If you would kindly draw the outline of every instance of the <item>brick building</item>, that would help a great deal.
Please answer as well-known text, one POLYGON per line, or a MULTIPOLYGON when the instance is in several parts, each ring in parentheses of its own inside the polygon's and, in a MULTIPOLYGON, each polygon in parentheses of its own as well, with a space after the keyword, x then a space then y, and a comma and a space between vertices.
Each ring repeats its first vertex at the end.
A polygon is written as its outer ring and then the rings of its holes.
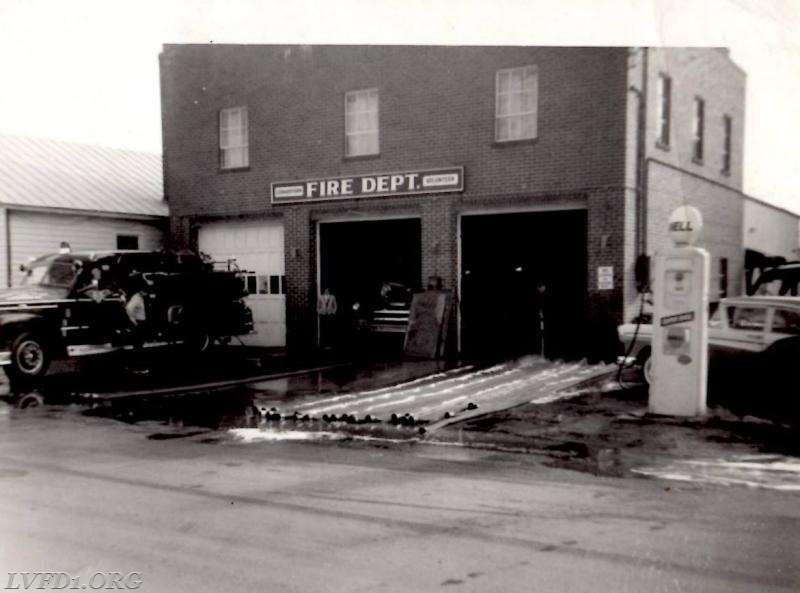
POLYGON ((573 336, 600 323, 612 324, 635 313, 638 301, 634 271, 637 258, 666 244, 666 218, 678 204, 693 204, 705 214, 703 245, 712 252, 716 286, 722 292, 739 293, 743 261, 741 180, 745 76, 724 50, 630 48, 166 45, 160 58, 166 199, 169 203, 173 240, 220 258, 234 256, 250 276, 251 300, 259 325, 258 342, 307 349, 318 345, 316 297, 325 286, 337 295, 341 311, 357 301, 376 309, 382 285, 418 291, 434 276, 458 297, 454 342, 464 353, 509 344, 532 350, 539 302, 545 301, 554 334, 573 336))

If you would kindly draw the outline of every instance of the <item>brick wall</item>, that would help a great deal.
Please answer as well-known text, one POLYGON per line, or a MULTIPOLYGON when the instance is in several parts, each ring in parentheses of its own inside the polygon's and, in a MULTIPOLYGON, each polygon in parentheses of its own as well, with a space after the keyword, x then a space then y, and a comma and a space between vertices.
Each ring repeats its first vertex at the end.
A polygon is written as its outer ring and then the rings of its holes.
MULTIPOLYGON (((579 203, 588 209, 587 274, 591 312, 617 322, 636 307, 632 273, 637 250, 635 166, 636 108, 629 86, 642 74, 641 55, 624 48, 301 46, 223 46, 167 45, 161 57, 165 185, 178 242, 192 240, 191 226, 198 220, 227 216, 283 215, 286 229, 287 313, 289 344, 312 341, 316 266, 315 228, 318 220, 406 215, 422 219, 422 285, 430 274, 442 277, 446 288, 457 288, 458 214, 468 212, 544 208, 579 203), (330 203, 272 207, 269 200, 269 183, 277 181, 375 173, 451 166, 465 166, 465 191, 459 194, 353 200, 330 203), (535 64, 539 71, 538 136, 534 141, 494 143, 495 74, 498 69, 535 64), (347 91, 377 87, 380 98, 380 155, 358 158, 344 157, 344 96, 347 91), (222 172, 218 167, 218 113, 221 108, 243 105, 248 107, 250 164, 247 170, 222 172), (597 290, 597 267, 614 266, 614 289, 597 290)), ((743 74, 718 50, 649 50, 646 154, 733 187, 741 183, 741 132, 743 121, 743 74), (706 98, 706 169, 685 160, 685 108, 695 92, 706 98), (669 67, 673 80, 673 150, 655 148, 655 76, 669 67), (734 117, 734 158, 730 176, 710 171, 720 140, 712 124, 725 112, 734 117)), ((656 245, 663 211, 674 203, 661 189, 651 197, 648 252, 656 245)), ((724 246, 734 271, 735 247, 722 235, 736 225, 733 220, 710 242, 724 246)), ((735 219, 737 208, 726 195, 703 204, 706 209, 722 208, 735 219)), ((707 188, 688 182, 682 186, 701 193, 707 188)), ((652 183, 672 173, 661 171, 652 183)))
POLYGON ((728 56, 725 50, 704 48, 659 48, 649 50, 648 110, 646 147, 648 156, 687 171, 738 190, 742 189, 746 75, 728 56), (660 146, 657 141, 659 125, 657 81, 662 72, 672 78, 672 113, 669 146, 660 146), (701 163, 692 159, 692 126, 695 97, 701 97, 705 103, 704 157, 701 163), (723 139, 724 135, 723 115, 732 117, 731 169, 728 175, 722 171, 723 139))
POLYGON ((668 235, 668 217, 674 209, 685 204, 699 208, 705 222, 697 245, 708 250, 712 257, 711 268, 711 297, 713 301, 719 258, 724 257, 728 259, 728 295, 742 294, 743 284, 744 250, 742 242, 743 222, 743 195, 737 191, 710 182, 700 177, 687 174, 656 163, 650 163, 648 178, 649 207, 648 224, 649 246, 653 253, 673 244, 668 235))
POLYGON ((295 352, 304 350, 316 344, 316 267, 316 235, 313 224, 309 217, 308 208, 291 208, 284 215, 286 286, 286 294, 287 348, 295 352))
POLYGON ((198 46, 166 46, 162 58, 162 100, 165 158, 168 163, 166 189, 173 216, 255 213, 270 209, 268 193, 271 181, 457 165, 466 167, 466 194, 489 198, 511 192, 556 192, 622 183, 624 156, 619 148, 625 135, 624 113, 626 74, 626 50, 617 48, 523 48, 355 47, 198 46), (494 75, 499 68, 536 64, 539 70, 539 105, 538 138, 533 142, 494 144, 494 75), (344 95, 346 91, 375 87, 380 91, 381 156, 357 159, 344 158, 344 95), (218 168, 218 109, 247 104, 250 127, 250 168, 246 171, 220 172, 218 168))
MULTIPOLYGON (((604 252, 590 255, 589 269, 608 264, 622 271, 621 249, 625 202, 620 192, 602 189, 624 185, 626 118, 627 50, 620 48, 524 48, 214 46, 166 46, 161 58, 164 146, 167 169, 165 184, 178 241, 191 241, 191 220, 220 216, 262 214, 271 210, 268 185, 274 181, 451 166, 465 166, 465 190, 462 194, 364 200, 274 208, 285 217, 288 345, 313 342, 313 296, 316 290, 315 221, 338 216, 411 216, 421 218, 422 279, 440 275, 447 289, 457 288, 458 213, 480 209, 525 209, 578 199, 590 208, 590 246, 609 236, 604 252), (495 74, 498 69, 535 64, 539 72, 538 137, 533 141, 499 144, 494 142, 495 74), (380 99, 380 156, 355 159, 344 158, 344 96, 347 91, 378 87, 380 99), (239 105, 248 106, 250 166, 246 171, 221 172, 218 168, 218 110, 239 105)), ((618 290, 596 297, 619 307, 618 290)))
POLYGON ((740 294, 742 289, 744 259, 742 178, 746 75, 729 57, 725 50, 702 48, 660 48, 649 50, 648 105, 646 145, 647 231, 647 251, 651 254, 672 244, 667 234, 667 221, 672 210, 681 205, 695 206, 703 213, 704 227, 699 244, 711 253, 711 299, 715 298, 718 281, 719 258, 728 258, 728 294, 740 294), (658 142, 659 117, 657 83, 662 72, 672 78, 670 142, 666 147, 658 142), (705 102, 704 148, 702 161, 693 160, 692 148, 694 101, 698 96, 705 102), (730 172, 724 172, 722 164, 724 131, 723 118, 726 114, 733 119, 730 172))

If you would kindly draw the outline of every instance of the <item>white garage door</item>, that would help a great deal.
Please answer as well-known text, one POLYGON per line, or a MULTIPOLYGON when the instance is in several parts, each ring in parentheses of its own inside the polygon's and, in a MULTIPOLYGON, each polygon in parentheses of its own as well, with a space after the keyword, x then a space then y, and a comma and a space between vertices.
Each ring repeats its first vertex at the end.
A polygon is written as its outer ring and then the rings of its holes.
POLYGON ((259 221, 255 222, 221 222, 204 225, 199 231, 198 244, 199 250, 209 255, 216 261, 223 261, 234 257, 238 266, 245 276, 250 295, 246 300, 253 312, 256 333, 241 338, 248 345, 269 346, 284 346, 286 333, 285 304, 284 231, 282 221, 259 221))

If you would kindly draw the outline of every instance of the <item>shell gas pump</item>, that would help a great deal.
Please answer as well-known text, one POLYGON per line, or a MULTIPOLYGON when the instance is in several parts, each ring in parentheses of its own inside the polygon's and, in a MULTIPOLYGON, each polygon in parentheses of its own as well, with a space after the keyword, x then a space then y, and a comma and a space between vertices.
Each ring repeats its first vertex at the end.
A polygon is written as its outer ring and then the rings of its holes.
POLYGON ((685 206, 674 210, 669 219, 669 233, 675 245, 656 253, 654 258, 653 305, 652 378, 649 397, 649 411, 655 414, 682 416, 704 415, 706 411, 708 349, 708 302, 710 258, 706 250, 694 246, 702 227, 702 216, 695 207, 685 206))

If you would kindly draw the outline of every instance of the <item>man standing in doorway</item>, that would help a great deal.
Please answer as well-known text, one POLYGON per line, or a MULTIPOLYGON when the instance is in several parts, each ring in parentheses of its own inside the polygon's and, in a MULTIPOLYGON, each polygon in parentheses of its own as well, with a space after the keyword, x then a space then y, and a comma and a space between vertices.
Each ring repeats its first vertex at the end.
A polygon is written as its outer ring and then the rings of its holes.
POLYGON ((319 298, 318 297, 317 309, 319 317, 320 327, 320 346, 324 348, 329 348, 333 346, 335 341, 335 335, 336 315, 338 310, 338 306, 336 298, 326 286, 319 298))
POLYGON ((547 291, 547 284, 541 279, 537 284, 536 288, 535 301, 536 317, 535 322, 537 326, 537 331, 538 343, 535 350, 544 357, 550 357, 552 348, 546 341, 548 325, 551 320, 547 319, 548 308, 546 305, 549 298, 547 291))

